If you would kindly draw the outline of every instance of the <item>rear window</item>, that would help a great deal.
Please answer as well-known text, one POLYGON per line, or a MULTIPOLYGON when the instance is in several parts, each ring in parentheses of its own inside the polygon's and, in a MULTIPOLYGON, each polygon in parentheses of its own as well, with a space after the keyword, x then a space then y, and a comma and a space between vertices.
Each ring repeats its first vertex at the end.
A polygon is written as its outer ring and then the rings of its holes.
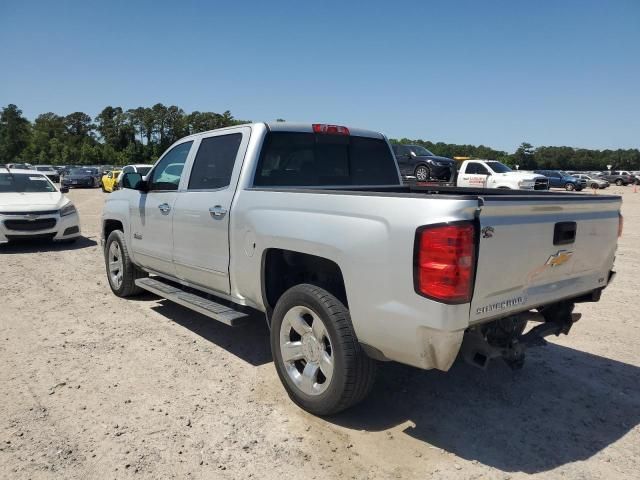
POLYGON ((385 140, 366 137, 286 132, 270 132, 266 139, 256 172, 254 186, 331 186, 354 185, 397 185, 399 181, 395 160, 385 140))

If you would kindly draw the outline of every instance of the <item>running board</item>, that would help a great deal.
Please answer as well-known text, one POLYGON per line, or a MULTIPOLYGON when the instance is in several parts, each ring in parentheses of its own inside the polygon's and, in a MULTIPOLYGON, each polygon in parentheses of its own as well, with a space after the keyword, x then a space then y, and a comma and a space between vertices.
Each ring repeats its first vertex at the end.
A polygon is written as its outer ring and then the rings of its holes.
POLYGON ((135 284, 139 287, 211 318, 230 326, 235 326, 244 322, 250 315, 233 309, 225 305, 214 302, 202 296, 185 291, 156 277, 154 278, 149 277, 135 280, 135 284))

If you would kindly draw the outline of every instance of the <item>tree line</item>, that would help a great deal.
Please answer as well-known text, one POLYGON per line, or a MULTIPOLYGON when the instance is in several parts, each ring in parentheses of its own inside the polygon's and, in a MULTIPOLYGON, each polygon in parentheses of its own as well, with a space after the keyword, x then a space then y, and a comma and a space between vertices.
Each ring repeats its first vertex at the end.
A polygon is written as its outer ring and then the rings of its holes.
POLYGON ((173 142, 187 135, 203 131, 240 124, 248 122, 235 119, 228 110, 222 113, 196 111, 188 113, 178 106, 167 106, 159 103, 151 107, 141 107, 125 110, 120 107, 107 106, 94 118, 83 112, 74 112, 64 116, 50 112, 41 114, 31 123, 16 105, 10 104, 0 110, 0 164, 11 163, 23 163, 57 165, 122 165, 134 163, 153 163, 173 142))
MULTIPOLYGON (((67 165, 71 164, 90 165, 123 165, 133 163, 153 163, 175 140, 191 134, 248 122, 235 119, 229 111, 221 113, 195 111, 187 114, 181 107, 158 104, 151 106, 124 110, 120 107, 107 106, 94 118, 83 112, 74 112, 64 116, 50 112, 41 114, 32 122, 23 116, 22 111, 12 103, 0 110, 0 164, 25 162, 35 164, 67 165)), ((391 139, 391 143, 420 144, 437 155, 448 157, 467 157, 499 160, 511 166, 519 165, 520 169, 606 170, 608 165, 612 165, 613 169, 640 170, 640 149, 601 150, 548 146, 533 147, 530 143, 524 143, 512 154, 482 145, 462 145, 403 138, 391 139)))
POLYGON ((592 170, 596 171, 607 170, 607 165, 611 165, 613 170, 640 170, 640 150, 636 149, 597 150, 593 149, 576 148, 565 146, 542 146, 535 148, 529 143, 522 143, 513 154, 483 146, 449 144, 441 142, 435 143, 419 139, 415 140, 404 138, 402 139, 391 139, 391 143, 412 144, 421 145, 437 155, 450 158, 457 157, 467 157, 497 160, 512 167, 518 166, 522 170, 549 169, 588 171, 592 170))

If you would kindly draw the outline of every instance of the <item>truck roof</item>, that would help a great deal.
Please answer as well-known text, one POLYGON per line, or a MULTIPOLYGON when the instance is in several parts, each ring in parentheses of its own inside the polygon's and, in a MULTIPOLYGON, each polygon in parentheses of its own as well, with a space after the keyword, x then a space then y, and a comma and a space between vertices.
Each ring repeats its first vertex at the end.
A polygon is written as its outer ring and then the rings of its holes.
MULTIPOLYGON (((243 124, 211 130, 190 135, 190 136, 184 138, 194 138, 204 134, 237 128, 238 127, 245 127, 266 126, 270 131, 285 132, 313 133, 313 123, 281 122, 255 122, 253 123, 243 124)), ((350 135, 380 139, 385 139, 385 137, 382 133, 378 132, 345 125, 349 129, 350 135)))

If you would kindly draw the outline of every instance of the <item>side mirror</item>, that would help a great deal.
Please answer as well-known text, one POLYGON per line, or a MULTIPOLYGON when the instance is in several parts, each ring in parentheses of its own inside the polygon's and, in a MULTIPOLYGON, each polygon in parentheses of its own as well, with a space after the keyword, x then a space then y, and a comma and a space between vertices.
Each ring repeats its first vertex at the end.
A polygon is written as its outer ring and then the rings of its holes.
POLYGON ((415 158, 416 156, 415 152, 411 151, 407 154, 408 158, 415 158))
POLYGON ((136 172, 130 172, 123 174, 121 181, 122 188, 138 190, 138 191, 145 192, 147 191, 147 185, 143 178, 141 174, 136 172))
POLYGON ((61 186, 60 191, 61 193, 65 194, 69 192, 69 187, 67 186, 61 186))

